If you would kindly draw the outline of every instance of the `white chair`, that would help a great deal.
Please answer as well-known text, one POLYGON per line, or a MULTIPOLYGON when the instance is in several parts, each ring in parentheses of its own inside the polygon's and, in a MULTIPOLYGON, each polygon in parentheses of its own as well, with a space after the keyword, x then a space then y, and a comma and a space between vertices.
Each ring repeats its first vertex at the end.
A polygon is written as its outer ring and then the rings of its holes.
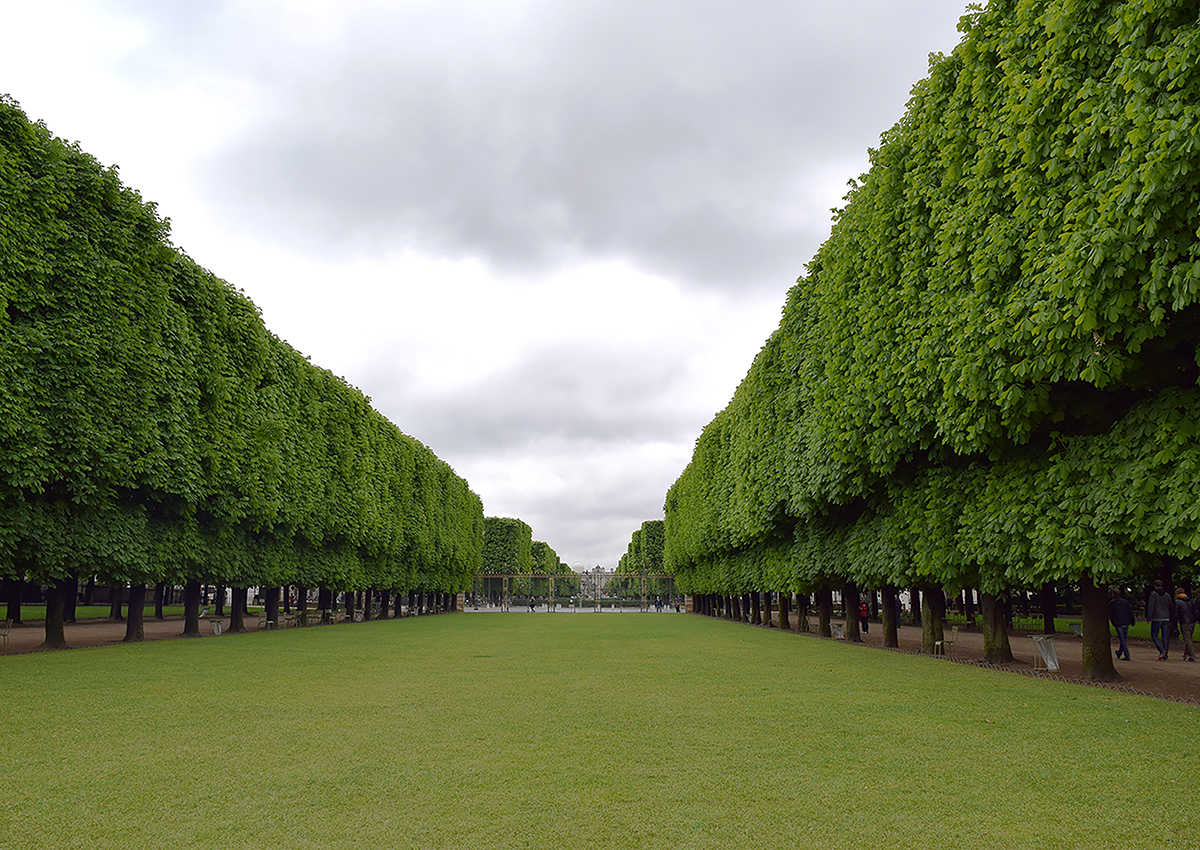
POLYGON ((1060 668, 1052 635, 1032 635, 1031 638, 1035 646, 1036 651, 1034 659, 1034 670, 1044 669, 1050 672, 1057 672, 1060 668))
POLYGON ((838 640, 845 640, 845 628, 844 624, 832 624, 831 626, 832 638, 838 640))
POLYGON ((958 636, 959 626, 953 626, 949 637, 945 637, 941 640, 935 642, 934 647, 934 655, 943 655, 952 654, 955 649, 958 636))

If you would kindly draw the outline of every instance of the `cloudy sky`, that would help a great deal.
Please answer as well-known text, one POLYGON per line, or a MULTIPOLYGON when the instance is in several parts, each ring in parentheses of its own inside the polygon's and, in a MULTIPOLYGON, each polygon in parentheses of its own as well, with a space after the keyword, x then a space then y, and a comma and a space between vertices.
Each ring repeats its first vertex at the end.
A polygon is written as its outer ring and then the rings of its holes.
POLYGON ((725 404, 778 319, 786 292, 829 231, 831 209, 866 166, 866 150, 902 115, 910 86, 926 74, 928 54, 952 50, 966 0, 153 0, 0 0, 6 34, 0 56, 0 91, 16 99, 28 114, 110 166, 171 220, 175 244, 256 301, 270 330, 363 390, 399 428, 425 442, 479 492, 488 515, 521 517, 570 564, 614 566, 642 521, 661 517, 664 493, 687 464, 697 433, 725 404))

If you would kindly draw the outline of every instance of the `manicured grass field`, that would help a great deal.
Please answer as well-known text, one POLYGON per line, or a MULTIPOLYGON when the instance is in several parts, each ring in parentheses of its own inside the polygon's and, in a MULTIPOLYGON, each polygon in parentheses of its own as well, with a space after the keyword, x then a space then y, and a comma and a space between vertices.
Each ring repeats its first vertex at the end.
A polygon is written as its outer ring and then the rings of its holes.
POLYGON ((0 657, 4 695, 0 844, 7 848, 84 847, 714 848, 907 847, 1083 848, 1195 847, 1199 828, 1195 783, 1200 712, 1196 708, 681 615, 497 615, 443 616, 0 657))
MULTIPOLYGON (((77 620, 107 618, 111 608, 107 605, 78 605, 76 609, 76 616, 77 620)), ((27 622, 45 620, 45 606, 38 604, 23 604, 21 610, 21 618, 27 622)), ((168 605, 163 608, 165 617, 180 616, 184 615, 184 605, 168 605)), ((147 620, 155 617, 155 607, 152 603, 144 606, 144 616, 147 620)), ((122 606, 122 613, 127 614, 129 606, 122 606)))

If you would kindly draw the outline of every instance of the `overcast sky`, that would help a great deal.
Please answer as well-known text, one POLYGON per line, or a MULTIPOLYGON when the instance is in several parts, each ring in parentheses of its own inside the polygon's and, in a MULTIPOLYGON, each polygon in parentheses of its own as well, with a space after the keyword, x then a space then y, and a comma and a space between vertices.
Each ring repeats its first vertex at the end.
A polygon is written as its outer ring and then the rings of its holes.
POLYGON ((665 492, 686 465, 701 428, 724 406, 777 321, 787 292, 830 229, 830 210, 867 163, 866 151, 902 115, 911 85, 926 74, 928 54, 953 49, 965 0, 282 0, 0 0, 5 29, 0 85, 33 118, 110 166, 172 222, 174 244, 254 300, 270 330, 367 393, 379 410, 453 466, 482 498, 487 515, 520 517, 569 564, 614 566, 642 521, 661 517, 665 492))

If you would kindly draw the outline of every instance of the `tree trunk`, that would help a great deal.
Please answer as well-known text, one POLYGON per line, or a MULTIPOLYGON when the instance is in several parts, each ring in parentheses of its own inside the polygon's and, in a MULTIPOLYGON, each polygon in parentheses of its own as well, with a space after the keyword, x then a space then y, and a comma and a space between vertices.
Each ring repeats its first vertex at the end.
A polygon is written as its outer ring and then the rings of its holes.
POLYGON ((182 635, 186 637, 200 637, 199 618, 199 612, 201 596, 201 589, 198 581, 187 581, 184 587, 184 601, 185 623, 182 635))
POLYGON ((898 628, 899 600, 897 588, 891 585, 885 585, 882 589, 882 602, 881 609, 882 617, 883 647, 898 648, 898 628))
POLYGON ((762 609, 760 602, 761 598, 761 594, 756 591, 749 594, 751 606, 751 623, 755 625, 763 625, 762 609))
POLYGON ((1055 635, 1055 619, 1057 612, 1057 603, 1055 585, 1051 582, 1042 584, 1040 595, 1040 605, 1043 622, 1043 634, 1055 635))
POLYGON ((125 619, 122 615, 122 604, 125 584, 110 584, 110 608, 109 619, 116 621, 122 621, 125 619))
POLYGON ((849 642, 862 642, 862 636, 859 617, 860 591, 856 583, 852 582, 846 582, 843 593, 843 602, 845 610, 845 639, 849 642))
POLYGON ((154 593, 155 615, 155 620, 164 620, 164 608, 165 586, 165 582, 160 582, 156 584, 154 593))
POLYGON ((927 588, 922 595, 921 615, 922 627, 922 641, 920 652, 924 654, 933 654, 936 642, 944 640, 945 596, 941 588, 927 588))
POLYGON ((791 593, 780 592, 778 609, 779 628, 785 631, 791 631, 790 602, 791 593))
POLYGON ((21 624, 21 606, 23 591, 25 583, 23 579, 10 578, 4 580, 6 603, 6 618, 17 624, 21 624))
POLYGON ((246 587, 233 587, 230 608, 230 623, 227 632, 234 633, 242 633, 246 632, 244 612, 246 606, 247 592, 246 587))
POLYGON ((305 626, 308 624, 308 618, 307 597, 308 591, 306 587, 301 586, 297 586, 297 594, 296 611, 300 625, 305 626))
POLYGON ((280 587, 267 587, 265 591, 264 603, 266 620, 275 623, 277 626, 279 622, 279 613, 280 587))
POLYGON ((394 596, 393 607, 393 618, 401 618, 403 613, 402 608, 402 602, 403 596, 400 592, 396 592, 394 596))
POLYGON ((921 622, 922 618, 921 592, 918 588, 914 587, 910 589, 910 612, 913 623, 921 622))
POLYGON ((46 596, 45 640, 41 648, 50 649, 62 649, 66 647, 64 624, 63 617, 64 587, 56 581, 48 582, 46 596))
POLYGON ((822 637, 828 638, 832 636, 831 622, 833 605, 832 600, 832 590, 828 587, 823 587, 817 591, 817 595, 819 614, 819 623, 818 634, 822 637))
POLYGON ((380 593, 380 600, 379 613, 380 619, 388 619, 389 615, 390 595, 387 590, 382 590, 380 593))
POLYGON ((1084 573, 1080 580, 1082 614, 1083 646, 1082 679, 1096 681, 1115 681, 1122 678, 1116 671, 1112 654, 1108 615, 1108 594, 1105 587, 1095 585, 1090 574, 1084 573))
POLYGON ((1177 561, 1173 556, 1163 555, 1160 559, 1159 579, 1163 581, 1164 588, 1168 594, 1174 596, 1173 589, 1175 585, 1173 577, 1174 573, 1174 566, 1177 561))
POLYGON ((1004 607, 1000 599, 994 594, 982 593, 981 598, 984 651, 984 662, 999 664, 1009 664, 1014 660, 1007 631, 1004 607))
POLYGON ((344 595, 345 614, 347 621, 354 621, 355 605, 355 593, 351 591, 346 591, 344 595))
POLYGON ((70 572, 63 583, 63 615, 64 623, 76 623, 76 614, 78 591, 78 578, 76 572, 70 572))
POLYGON ((975 598, 975 590, 968 588, 965 592, 965 603, 964 608, 967 626, 969 628, 974 628, 976 611, 975 598))
POLYGON ((147 589, 144 582, 130 585, 129 594, 128 614, 126 622, 126 631, 123 642, 140 642, 144 640, 144 621, 145 601, 147 589))
POLYGON ((286 584, 282 589, 282 593, 283 611, 285 615, 290 614, 291 608, 291 596, 290 594, 291 586, 286 584))
POLYGON ((215 610, 214 612, 217 617, 224 617, 225 591, 225 586, 217 585, 214 589, 214 598, 215 610))

